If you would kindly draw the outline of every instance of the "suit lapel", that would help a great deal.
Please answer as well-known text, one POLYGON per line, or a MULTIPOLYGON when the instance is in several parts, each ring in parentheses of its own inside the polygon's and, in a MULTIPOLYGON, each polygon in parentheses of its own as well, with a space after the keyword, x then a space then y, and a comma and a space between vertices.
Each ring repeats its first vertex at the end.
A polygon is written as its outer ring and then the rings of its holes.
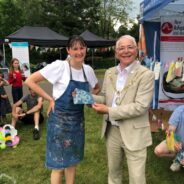
POLYGON ((112 70, 110 72, 110 80, 111 84, 109 85, 112 85, 112 90, 114 91, 111 91, 111 96, 109 98, 110 101, 112 101, 114 96, 114 94, 116 90, 116 83, 118 74, 117 67, 116 67, 112 68, 112 70))
POLYGON ((121 93, 121 99, 123 99, 128 90, 129 87, 131 86, 138 76, 137 75, 139 64, 135 64, 132 69, 130 73, 129 73, 124 87, 121 93))
MULTIPOLYGON (((124 87, 122 91, 121 92, 121 99, 123 99, 125 95, 126 94, 128 89, 134 82, 138 76, 137 77, 138 73, 138 69, 140 64, 136 64, 132 66, 132 71, 131 69, 130 75, 129 73, 124 87)), ((114 96, 114 94, 116 90, 116 83, 118 74, 117 67, 116 67, 112 68, 112 69, 109 74, 110 76, 111 85, 113 86, 113 90, 110 97, 109 98, 110 101, 112 101, 114 96)))
POLYGON ((116 89, 116 85, 117 79, 118 74, 117 67, 114 67, 112 73, 113 74, 112 77, 112 82, 114 85, 115 90, 116 89))

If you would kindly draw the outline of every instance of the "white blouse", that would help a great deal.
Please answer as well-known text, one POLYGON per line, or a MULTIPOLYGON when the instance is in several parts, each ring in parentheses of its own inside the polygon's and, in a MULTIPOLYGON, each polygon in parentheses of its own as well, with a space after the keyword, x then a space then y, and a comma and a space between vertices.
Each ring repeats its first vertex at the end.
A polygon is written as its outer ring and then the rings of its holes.
MULTIPOLYGON (((56 61, 49 64, 45 67, 39 71, 44 78, 48 80, 52 85, 53 83, 53 97, 55 100, 59 98, 65 91, 69 83, 70 77, 70 71, 69 64, 67 61, 57 60, 56 61)), ((87 80, 93 89, 98 82, 93 69, 89 65, 83 64, 84 71, 86 76, 87 80)), ((73 80, 84 82, 85 81, 82 68, 79 70, 75 69, 71 67, 72 74, 73 80)))

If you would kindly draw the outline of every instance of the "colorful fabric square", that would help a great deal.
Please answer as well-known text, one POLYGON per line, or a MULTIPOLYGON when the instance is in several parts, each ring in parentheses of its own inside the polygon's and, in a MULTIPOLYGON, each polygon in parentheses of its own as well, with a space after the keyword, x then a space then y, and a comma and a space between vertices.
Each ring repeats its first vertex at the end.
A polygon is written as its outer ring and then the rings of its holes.
POLYGON ((84 90, 76 88, 75 91, 76 91, 76 95, 77 96, 73 97, 73 100, 74 104, 93 104, 94 102, 94 100, 91 94, 88 92, 84 90))
POLYGON ((179 143, 181 143, 181 138, 172 131, 170 129, 166 134, 166 143, 169 151, 175 152, 176 150, 175 149, 175 145, 179 143))
POLYGON ((175 143, 174 136, 174 132, 172 131, 168 131, 166 134, 166 143, 169 151, 170 151, 174 152, 175 150, 175 146, 174 148, 175 143))
POLYGON ((168 74, 167 72, 166 82, 168 83, 174 79, 176 77, 174 73, 175 66, 175 62, 172 62, 169 67, 168 74))

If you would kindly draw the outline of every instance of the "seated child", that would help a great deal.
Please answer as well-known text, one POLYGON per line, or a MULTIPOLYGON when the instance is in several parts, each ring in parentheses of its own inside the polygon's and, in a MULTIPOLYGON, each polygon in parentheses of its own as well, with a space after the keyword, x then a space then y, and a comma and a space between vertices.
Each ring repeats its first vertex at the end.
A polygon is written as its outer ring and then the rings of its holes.
POLYGON ((4 74, 2 73, 0 73, 0 119, 1 123, 6 124, 6 115, 7 113, 11 113, 12 111, 10 103, 8 97, 4 88, 4 86, 9 85, 8 80, 7 82, 4 78, 4 74))
POLYGON ((35 140, 39 140, 40 138, 39 125, 44 119, 42 112, 43 102, 43 98, 37 95, 33 90, 29 89, 29 94, 28 94, 24 96, 12 106, 12 126, 15 127, 18 120, 19 120, 24 123, 27 124, 29 123, 34 124, 33 135, 33 139, 35 140), (27 107, 26 110, 22 108, 21 104, 22 105, 23 104, 25 103, 27 107))
POLYGON ((173 172, 181 170, 180 169, 182 165, 183 167, 184 163, 184 156, 183 158, 184 152, 184 105, 180 105, 182 106, 177 107, 172 114, 169 120, 169 129, 168 127, 169 132, 175 134, 175 137, 179 137, 180 140, 178 142, 175 138, 173 151, 170 149, 166 141, 167 140, 162 141, 159 145, 157 145, 154 151, 157 156, 162 157, 175 157, 174 161, 173 162, 170 167, 170 168, 173 172))

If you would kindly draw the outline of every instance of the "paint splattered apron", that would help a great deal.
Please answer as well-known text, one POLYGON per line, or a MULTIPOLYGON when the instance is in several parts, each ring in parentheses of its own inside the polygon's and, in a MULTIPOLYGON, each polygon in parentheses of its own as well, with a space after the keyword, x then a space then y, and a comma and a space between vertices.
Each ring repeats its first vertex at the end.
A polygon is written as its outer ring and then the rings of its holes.
POLYGON ((46 167, 53 169, 63 169, 78 163, 83 159, 84 155, 84 139, 85 141, 84 132, 84 105, 74 105, 73 100, 72 93, 76 87, 77 88, 89 91, 89 85, 83 67, 83 74, 86 82, 82 82, 73 80, 72 75, 71 66, 70 68, 70 80, 68 85, 64 93, 55 101, 55 105, 54 112, 51 112, 48 119, 47 134, 46 158, 46 167))

